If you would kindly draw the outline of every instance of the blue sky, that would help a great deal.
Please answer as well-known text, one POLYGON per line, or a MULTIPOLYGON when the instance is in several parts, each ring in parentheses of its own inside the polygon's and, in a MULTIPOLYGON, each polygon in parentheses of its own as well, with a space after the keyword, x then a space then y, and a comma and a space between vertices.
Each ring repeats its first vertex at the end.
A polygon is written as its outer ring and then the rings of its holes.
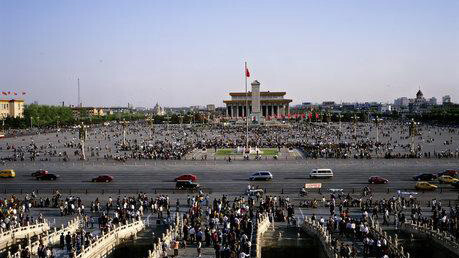
POLYGON ((459 97, 459 1, 250 1, 189 1, 68 1, 64 0, 16 1, 0 0, 0 84, 3 90, 27 91, 26 101, 53 105, 63 101, 67 104, 77 104, 77 78, 80 78, 83 103, 87 105, 125 105, 129 102, 137 106, 151 107, 157 102, 165 106, 180 106, 212 104, 222 106, 230 91, 244 90, 243 63, 247 61, 252 74, 251 80, 258 79, 263 90, 282 90, 298 104, 305 101, 320 102, 325 100, 344 101, 373 101, 390 102, 398 96, 413 97, 420 86, 426 97, 450 94, 456 103, 459 97))

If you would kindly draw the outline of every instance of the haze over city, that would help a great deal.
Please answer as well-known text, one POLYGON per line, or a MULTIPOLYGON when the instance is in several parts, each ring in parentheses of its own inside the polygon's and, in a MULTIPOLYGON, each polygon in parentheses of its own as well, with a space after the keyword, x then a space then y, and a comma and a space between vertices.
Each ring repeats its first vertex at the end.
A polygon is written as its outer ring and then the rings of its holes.
POLYGON ((77 78, 80 78, 83 105, 112 106, 128 105, 151 107, 157 102, 164 106, 183 106, 213 104, 221 107, 229 92, 244 91, 244 61, 248 62, 252 80, 260 80, 262 88, 274 91, 287 91, 287 97, 293 99, 293 104, 330 100, 338 102, 370 101, 391 102, 400 96, 413 97, 420 86, 426 97, 449 95, 456 101, 459 97, 459 1, 0 1, 0 82, 2 90, 27 91, 26 104, 36 100, 41 104, 77 104, 77 78))

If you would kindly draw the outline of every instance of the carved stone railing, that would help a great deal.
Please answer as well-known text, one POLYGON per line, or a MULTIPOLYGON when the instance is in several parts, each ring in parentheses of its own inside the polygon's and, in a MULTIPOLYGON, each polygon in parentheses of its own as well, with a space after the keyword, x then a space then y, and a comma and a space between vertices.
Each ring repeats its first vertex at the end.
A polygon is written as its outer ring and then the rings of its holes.
POLYGON ((102 233, 101 237, 97 236, 96 237, 95 241, 90 244, 87 248, 83 247, 80 253, 75 257, 80 258, 92 258, 107 257, 114 249, 120 242, 123 239, 127 238, 131 236, 135 236, 138 232, 144 229, 145 225, 141 219, 137 221, 131 222, 121 226, 115 226, 115 228, 111 230, 107 233, 102 233))
POLYGON ((17 239, 21 239, 26 237, 29 236, 37 235, 49 230, 50 228, 48 222, 45 220, 44 222, 40 223, 29 224, 29 225, 8 230, 4 231, 0 229, 0 250, 2 250, 14 244, 16 244, 17 240, 17 239))
POLYGON ((383 231, 381 227, 378 222, 371 219, 370 220, 370 233, 374 234, 381 238, 386 240, 387 242, 387 246, 392 255, 393 256, 389 255, 391 257, 410 258, 410 254, 409 253, 404 251, 403 247, 399 242, 398 236, 396 233, 394 237, 392 237, 386 233, 388 232, 383 231))
POLYGON ((310 217, 306 217, 305 216, 303 225, 300 227, 304 230, 310 235, 312 235, 316 237, 319 241, 326 256, 326 257, 331 258, 335 258, 339 257, 338 254, 338 250, 333 246, 332 241, 332 236, 324 227, 320 225, 318 221, 314 220, 313 221, 310 217))
MULTIPOLYGON (((60 230, 53 228, 53 232, 47 231, 43 232, 41 236, 35 241, 31 243, 30 240, 30 235, 27 236, 29 245, 23 248, 28 248, 29 252, 34 255, 36 255, 38 251, 38 248, 40 244, 40 239, 45 246, 59 242, 61 233, 65 233, 70 232, 71 235, 76 232, 79 228, 80 220, 78 216, 68 222, 66 227, 62 225, 60 230)), ((18 245, 18 250, 12 254, 8 251, 7 258, 14 258, 21 257, 21 253, 23 249, 22 245, 18 245)))
POLYGON ((449 250, 455 254, 455 255, 459 256, 459 244, 458 239, 449 233, 444 231, 436 230, 431 226, 430 227, 424 224, 420 223, 410 222, 401 224, 401 230, 405 231, 414 235, 420 235, 434 241, 437 244, 449 250))
POLYGON ((251 238, 252 243, 250 252, 252 257, 261 257, 261 237, 262 239, 264 233, 268 230, 271 224, 268 213, 263 213, 258 216, 258 217, 253 225, 252 231, 251 238))
POLYGON ((182 225, 182 221, 178 213, 176 213, 175 220, 173 224, 171 224, 170 228, 166 229, 166 232, 161 235, 158 242, 154 244, 153 249, 149 250, 147 258, 158 258, 163 257, 162 254, 162 247, 164 243, 169 243, 179 235, 181 231, 182 225))

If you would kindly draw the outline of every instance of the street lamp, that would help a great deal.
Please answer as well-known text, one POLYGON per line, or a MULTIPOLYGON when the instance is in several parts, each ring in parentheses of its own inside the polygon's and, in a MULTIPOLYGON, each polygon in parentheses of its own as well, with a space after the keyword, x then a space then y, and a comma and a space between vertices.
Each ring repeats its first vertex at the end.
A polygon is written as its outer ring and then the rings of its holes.
POLYGON ((342 129, 342 125, 341 120, 344 116, 342 114, 338 114, 337 116, 339 120, 339 130, 341 134, 342 129))
POLYGON ((145 120, 147 121, 150 127, 149 138, 152 139, 153 129, 153 127, 154 119, 152 115, 148 116, 147 116, 145 120))
POLYGON ((166 130, 169 130, 169 120, 172 118, 170 116, 166 116, 163 118, 167 121, 166 124, 166 130))
POLYGON ((122 126, 123 130, 123 140, 122 147, 126 147, 127 146, 126 137, 126 127, 129 122, 127 121, 123 118, 123 120, 119 122, 122 126))
POLYGON ((87 137, 87 133, 86 131, 87 125, 86 127, 82 121, 81 124, 79 127, 79 138, 81 142, 81 160, 85 160, 85 141, 87 137))
POLYGON ((415 137, 417 133, 417 125, 419 125, 419 123, 415 122, 414 119, 412 119, 409 125, 409 135, 411 139, 411 151, 414 155, 415 153, 415 146, 414 148, 415 142, 415 137))
POLYGON ((360 118, 355 114, 351 117, 353 121, 353 132, 354 136, 353 134, 354 139, 358 138, 356 136, 356 126, 357 120, 360 118))
POLYGON ((382 119, 377 116, 373 119, 373 120, 375 124, 376 128, 376 142, 379 142, 379 125, 380 121, 383 121, 383 119, 382 119))
POLYGON ((178 117, 180 122, 180 126, 183 127, 183 120, 184 116, 181 114, 179 114, 178 117))

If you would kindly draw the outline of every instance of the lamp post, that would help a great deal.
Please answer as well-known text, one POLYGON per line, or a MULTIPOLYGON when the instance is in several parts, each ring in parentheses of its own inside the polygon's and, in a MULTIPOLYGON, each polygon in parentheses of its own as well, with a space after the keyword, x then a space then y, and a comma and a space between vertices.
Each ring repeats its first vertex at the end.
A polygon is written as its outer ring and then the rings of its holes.
POLYGON ((355 141, 356 138, 356 126, 357 120, 360 118, 355 114, 351 117, 353 121, 353 135, 355 141))
POLYGON ((87 125, 86 127, 82 121, 81 124, 79 127, 79 137, 81 144, 81 154, 80 159, 82 160, 86 160, 85 155, 85 141, 87 137, 87 130, 86 132, 87 125))
POLYGON ((341 120, 344 116, 342 114, 338 114, 338 116, 337 116, 339 120, 339 130, 341 134, 342 129, 342 125, 341 120))
POLYGON ((183 120, 184 116, 181 114, 178 115, 178 116, 180 123, 180 127, 183 127, 183 120))
POLYGON ((164 118, 166 121, 166 130, 169 130, 169 120, 172 118, 169 116, 165 116, 164 118))
POLYGON ((375 124, 376 128, 376 142, 379 142, 379 125, 380 121, 384 120, 382 119, 377 116, 373 119, 373 120, 375 124))
POLYGON ((153 127, 154 119, 152 115, 148 116, 147 116, 145 120, 148 122, 150 128, 149 133, 149 138, 152 139, 153 129, 153 127))
POLYGON ((417 125, 420 123, 416 123, 413 118, 409 125, 409 135, 411 139, 411 145, 410 147, 412 154, 415 154, 415 137, 417 133, 417 125))
POLYGON ((126 127, 129 122, 124 119, 123 120, 119 122, 122 126, 123 130, 123 140, 122 147, 126 147, 127 146, 126 137, 126 127))

